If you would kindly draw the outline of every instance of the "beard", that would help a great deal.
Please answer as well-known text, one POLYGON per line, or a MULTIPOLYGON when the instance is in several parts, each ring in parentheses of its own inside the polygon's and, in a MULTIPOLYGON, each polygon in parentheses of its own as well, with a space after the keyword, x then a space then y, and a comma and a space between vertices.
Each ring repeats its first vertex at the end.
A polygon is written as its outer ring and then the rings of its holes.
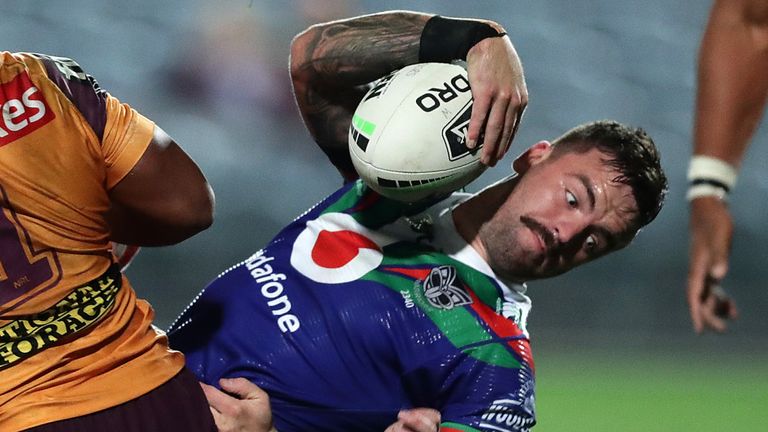
POLYGON ((499 221, 493 221, 482 226, 479 233, 481 239, 487 252, 490 266, 494 272, 503 277, 518 282, 523 282, 541 277, 538 273, 544 263, 546 256, 540 251, 535 251, 530 245, 526 245, 522 238, 525 231, 531 230, 519 219, 513 223, 503 223, 499 221))
POLYGON ((495 273, 507 279, 519 282, 551 277, 564 273, 566 269, 560 268, 561 257, 557 243, 551 232, 542 224, 535 219, 527 216, 521 216, 513 223, 504 223, 499 220, 483 225, 479 233, 489 259, 489 264, 495 273))

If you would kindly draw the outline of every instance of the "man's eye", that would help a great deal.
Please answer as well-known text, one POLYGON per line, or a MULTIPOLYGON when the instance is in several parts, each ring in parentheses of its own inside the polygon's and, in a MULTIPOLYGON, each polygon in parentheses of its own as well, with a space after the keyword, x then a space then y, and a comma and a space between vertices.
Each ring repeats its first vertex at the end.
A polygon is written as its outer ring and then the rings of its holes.
POLYGON ((569 206, 574 207, 578 206, 578 201, 573 193, 569 192, 566 192, 566 200, 569 206))

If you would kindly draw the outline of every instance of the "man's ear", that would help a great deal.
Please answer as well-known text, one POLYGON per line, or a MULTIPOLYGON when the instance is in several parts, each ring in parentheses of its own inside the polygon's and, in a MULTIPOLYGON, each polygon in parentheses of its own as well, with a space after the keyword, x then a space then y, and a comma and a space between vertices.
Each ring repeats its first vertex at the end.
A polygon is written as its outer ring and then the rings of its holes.
POLYGON ((548 141, 539 141, 528 149, 515 159, 512 165, 513 170, 518 173, 521 174, 525 173, 531 167, 546 159, 551 153, 553 149, 552 144, 548 141))

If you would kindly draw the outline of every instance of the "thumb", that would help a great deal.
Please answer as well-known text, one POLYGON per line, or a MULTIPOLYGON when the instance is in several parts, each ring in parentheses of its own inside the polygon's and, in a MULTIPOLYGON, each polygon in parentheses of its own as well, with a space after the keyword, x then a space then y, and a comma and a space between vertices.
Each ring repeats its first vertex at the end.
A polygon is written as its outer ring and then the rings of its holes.
POLYGON ((266 397, 266 393, 257 386, 245 378, 239 377, 241 378, 224 378, 219 381, 221 388, 227 392, 236 396, 241 399, 254 399, 262 397, 266 397))

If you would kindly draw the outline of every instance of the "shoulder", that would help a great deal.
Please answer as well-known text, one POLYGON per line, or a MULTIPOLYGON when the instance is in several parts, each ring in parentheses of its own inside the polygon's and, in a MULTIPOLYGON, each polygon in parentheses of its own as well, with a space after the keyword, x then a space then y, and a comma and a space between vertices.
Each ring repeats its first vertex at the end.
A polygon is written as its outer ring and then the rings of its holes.
POLYGON ((108 93, 103 90, 95 79, 84 71, 80 64, 70 58, 37 53, 20 53, 4 53, 4 67, 11 58, 19 65, 23 65, 23 68, 35 83, 45 94, 60 99, 64 99, 82 115, 100 139, 101 138, 106 120, 108 93))

